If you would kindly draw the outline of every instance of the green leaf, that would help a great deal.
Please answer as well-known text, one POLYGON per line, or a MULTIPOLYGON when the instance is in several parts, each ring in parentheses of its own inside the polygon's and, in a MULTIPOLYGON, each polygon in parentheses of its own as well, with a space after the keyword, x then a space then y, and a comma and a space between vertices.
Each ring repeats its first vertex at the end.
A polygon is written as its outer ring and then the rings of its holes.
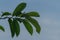
POLYGON ((32 35, 33 33, 33 29, 31 25, 27 20, 23 20, 23 24, 24 24, 28 32, 32 35))
POLYGON ((26 16, 26 20, 27 19, 33 24, 36 29, 36 32, 39 33, 40 33, 41 29, 39 24, 38 23, 35 19, 30 17, 26 15, 25 18, 26 16))
POLYGON ((1 12, 3 13, 2 16, 7 16, 12 14, 8 12, 7 12, 1 12))
POLYGON ((21 14, 21 11, 25 9, 26 5, 26 3, 20 3, 16 8, 13 13, 13 17, 14 16, 21 14))
POLYGON ((13 19, 13 23, 15 27, 16 36, 18 36, 20 32, 20 27, 17 20, 15 19, 13 19))
POLYGON ((3 26, 0 25, 0 30, 5 31, 5 28, 4 30, 3 26))
POLYGON ((40 15, 39 16, 38 12, 28 12, 27 15, 35 17, 39 17, 40 15))
POLYGON ((11 18, 10 19, 9 17, 8 22, 10 26, 11 34, 12 37, 14 37, 15 33, 15 28, 13 24, 13 22, 11 18))
POLYGON ((18 18, 15 19, 21 23, 22 21, 22 19, 18 18))

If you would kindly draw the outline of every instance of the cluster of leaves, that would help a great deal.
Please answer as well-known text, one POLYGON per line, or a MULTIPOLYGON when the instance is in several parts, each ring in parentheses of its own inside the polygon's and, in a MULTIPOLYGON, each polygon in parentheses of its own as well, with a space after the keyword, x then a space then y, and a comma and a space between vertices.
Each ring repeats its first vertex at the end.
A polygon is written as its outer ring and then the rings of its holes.
MULTIPOLYGON (((34 11, 33 12, 28 12, 28 13, 22 12, 25 8, 26 7, 26 3, 20 3, 15 9, 12 14, 8 12, 3 12, 3 14, 1 15, 2 18, 3 16, 9 16, 9 17, 4 17, 4 18, 8 18, 8 23, 9 23, 10 29, 11 30, 11 36, 14 37, 15 33, 17 37, 20 34, 20 25, 18 24, 23 23, 24 25, 27 30, 32 35, 33 33, 33 28, 32 25, 36 28, 36 31, 37 33, 40 33, 41 30, 40 26, 37 21, 33 18, 32 17, 41 17, 39 15, 37 12, 34 12, 34 11), (10 16, 12 16, 10 17, 10 16), (31 25, 31 24, 33 24, 31 25), (10 16, 9 15, 10 15, 10 16)), ((0 29, 4 31, 4 28, 2 26, 0 26, 0 29)))

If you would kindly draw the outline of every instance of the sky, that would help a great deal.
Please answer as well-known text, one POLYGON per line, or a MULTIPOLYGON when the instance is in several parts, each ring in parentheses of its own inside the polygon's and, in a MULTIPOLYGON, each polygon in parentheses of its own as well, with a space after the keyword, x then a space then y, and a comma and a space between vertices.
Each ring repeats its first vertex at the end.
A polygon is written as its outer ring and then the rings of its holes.
POLYGON ((60 0, 0 0, 0 15, 3 14, 1 12, 4 11, 2 12, 7 12, 5 11, 10 12, 12 13, 13 11, 19 3, 24 2, 28 3, 27 4, 27 7, 22 11, 25 12, 35 11, 39 12, 40 16, 39 18, 36 18, 38 21, 41 27, 41 31, 40 34, 36 33, 35 29, 34 32, 32 36, 28 33, 23 24, 21 24, 20 28, 21 26, 21 31, 19 36, 17 38, 16 35, 13 39, 11 36, 11 35, 8 22, 6 21, 8 20, 0 20, 0 25, 3 25, 5 29, 5 32, 0 31, 0 40, 60 40, 60 7, 59 3, 60 5, 60 0))

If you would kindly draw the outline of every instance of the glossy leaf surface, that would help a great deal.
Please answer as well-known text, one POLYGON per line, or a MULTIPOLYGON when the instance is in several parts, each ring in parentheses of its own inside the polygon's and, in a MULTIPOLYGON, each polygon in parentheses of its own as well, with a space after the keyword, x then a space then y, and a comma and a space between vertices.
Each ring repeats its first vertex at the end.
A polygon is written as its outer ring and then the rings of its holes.
POLYGON ((35 19, 30 17, 26 15, 26 19, 27 19, 33 24, 36 29, 37 32, 40 33, 41 29, 39 24, 38 23, 35 19))
POLYGON ((7 16, 12 14, 8 12, 3 12, 2 16, 7 16))
POLYGON ((15 28, 13 24, 13 22, 10 17, 8 20, 8 22, 10 26, 11 34, 13 38, 15 34, 15 28))
POLYGON ((0 25, 0 31, 1 29, 4 33, 5 29, 3 28, 4 27, 0 25))
POLYGON ((20 32, 20 27, 17 20, 15 19, 13 19, 13 23, 15 28, 16 36, 18 36, 20 32))
POLYGON ((26 5, 26 3, 20 3, 15 9, 13 13, 13 17, 14 15, 18 15, 22 13, 20 12, 25 9, 26 5))
POLYGON ((32 35, 33 33, 33 29, 31 25, 27 20, 23 20, 23 24, 24 24, 28 32, 32 35))
POLYGON ((40 15, 39 16, 38 12, 28 12, 27 15, 35 17, 39 17, 40 15))

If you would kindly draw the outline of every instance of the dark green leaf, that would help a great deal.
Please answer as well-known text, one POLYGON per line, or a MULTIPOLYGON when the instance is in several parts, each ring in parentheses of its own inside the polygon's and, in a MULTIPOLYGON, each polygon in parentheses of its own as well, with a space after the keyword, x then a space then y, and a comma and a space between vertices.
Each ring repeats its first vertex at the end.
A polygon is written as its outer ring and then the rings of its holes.
POLYGON ((26 17, 24 16, 28 14, 26 14, 21 14, 20 18, 21 17, 26 17))
POLYGON ((26 15, 26 19, 27 19, 33 24, 36 29, 36 30, 39 34, 41 30, 40 26, 36 20, 26 15))
POLYGON ((15 34, 15 28, 13 24, 13 22, 10 17, 8 20, 8 22, 10 26, 11 34, 13 38, 15 34))
POLYGON ((3 26, 0 25, 0 30, 5 31, 5 28, 4 30, 3 26))
POLYGON ((21 24, 22 20, 23 19, 18 18, 15 19, 18 20, 21 24))
POLYGON ((23 20, 23 23, 28 31, 32 36, 33 33, 33 29, 31 25, 27 20, 23 20))
POLYGON ((39 16, 38 12, 28 12, 27 15, 35 17, 39 17, 40 15, 39 16))
POLYGON ((2 16, 7 16, 12 14, 8 12, 7 12, 1 12, 3 13, 2 16))
POLYGON ((17 20, 15 19, 13 19, 13 21, 15 28, 16 36, 18 36, 20 32, 20 27, 17 20))
POLYGON ((14 16, 21 14, 21 11, 24 10, 25 6, 26 8, 26 3, 20 3, 16 8, 13 13, 13 17, 14 16))
POLYGON ((14 13, 13 16, 20 16, 21 14, 21 12, 16 12, 18 13, 14 13))

